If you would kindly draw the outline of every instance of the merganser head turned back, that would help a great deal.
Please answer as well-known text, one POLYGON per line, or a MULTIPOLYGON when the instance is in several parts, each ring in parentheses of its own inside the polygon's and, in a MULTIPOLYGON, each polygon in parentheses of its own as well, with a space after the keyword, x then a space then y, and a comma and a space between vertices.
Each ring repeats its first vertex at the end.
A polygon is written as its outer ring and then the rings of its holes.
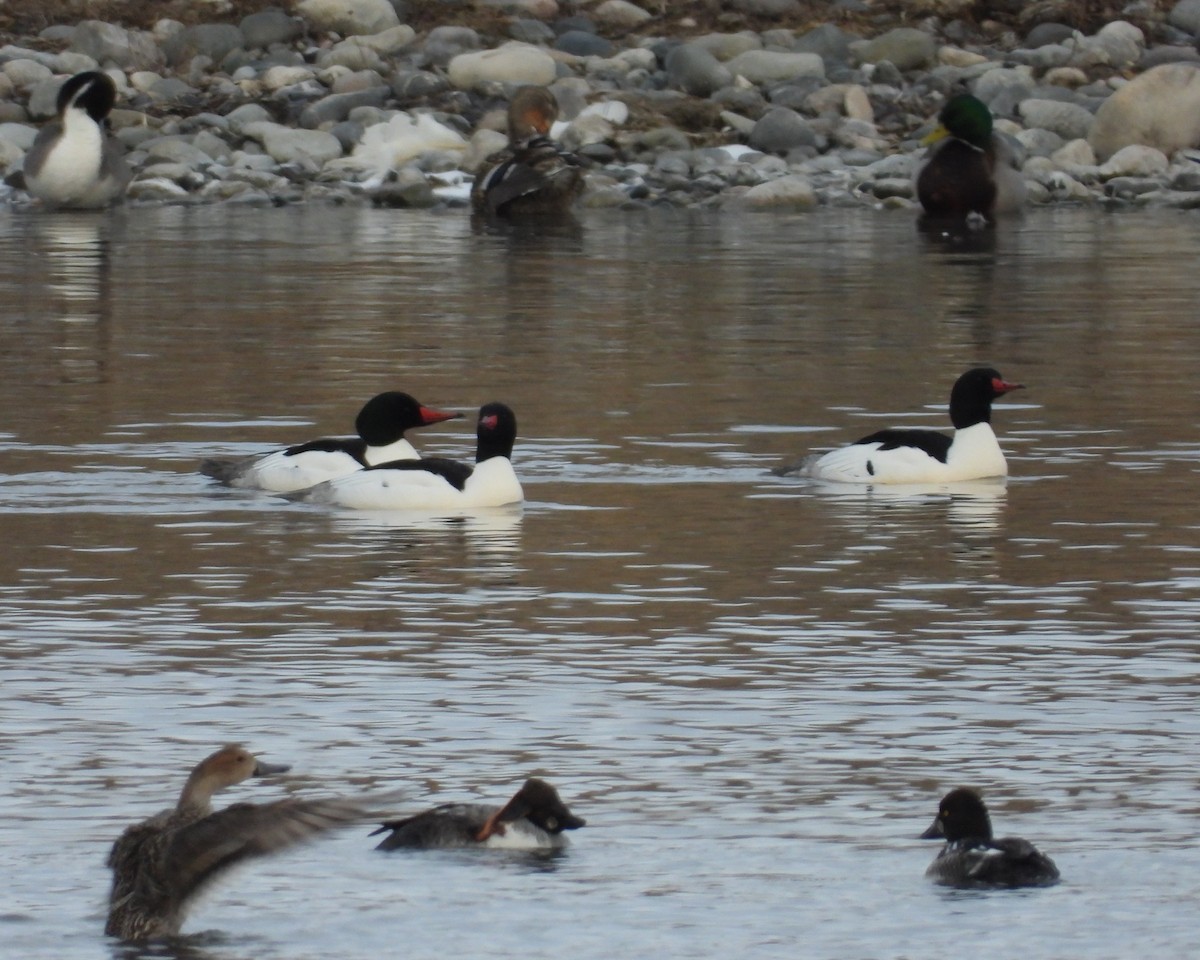
POLYGON ((568 843, 563 831, 578 829, 586 824, 585 820, 572 814, 553 787, 544 780, 531 777, 503 807, 464 803, 445 804, 408 818, 385 822, 371 835, 391 831, 376 847, 380 850, 461 847, 502 847, 516 849, 560 849, 568 843))
POLYGON ((1024 385, 1005 381, 994 368, 980 367, 971 369, 958 378, 951 392, 949 412, 955 431, 954 437, 928 429, 886 429, 862 438, 852 445, 805 458, 801 463, 779 469, 780 474, 796 473, 815 479, 838 483, 890 483, 913 484, 952 482, 1007 476, 1007 463, 990 424, 993 400, 1024 385))
POLYGON ((989 815, 981 796, 971 788, 959 787, 947 793, 941 801, 933 824, 920 835, 920 839, 946 839, 946 844, 926 871, 926 875, 941 885, 960 887, 1015 887, 1052 885, 1060 879, 1059 872, 1054 862, 1026 840, 1014 837, 994 839, 989 815))
POLYGON ((424 406, 407 393, 390 391, 375 396, 363 406, 355 421, 357 437, 324 437, 261 456, 232 459, 206 459, 201 463, 200 472, 230 486, 282 493, 298 490, 378 464, 404 459, 417 459, 419 455, 405 437, 405 431, 461 417, 461 413, 444 411, 424 406))
POLYGON ((581 159, 550 138, 549 131, 559 112, 557 101, 552 92, 543 86, 528 85, 518 88, 510 102, 507 115, 509 143, 505 149, 490 156, 472 186, 471 201, 475 214, 506 216, 529 214, 564 214, 584 188, 581 159))
POLYGON ((515 505, 524 501, 523 489, 513 469, 511 459, 517 428, 516 416, 506 404, 493 402, 480 407, 476 435, 476 456, 474 465, 445 458, 428 458, 383 463, 288 495, 290 499, 364 510, 452 511, 515 505))
POLYGON ((26 188, 31 195, 51 206, 84 209, 104 207, 123 196, 132 176, 120 146, 108 133, 107 118, 115 103, 117 86, 108 74, 100 71, 87 71, 70 77, 60 88, 57 99, 58 118, 41 129, 25 157, 23 171, 26 188))
POLYGON ((285 772, 289 767, 263 763, 239 745, 229 745, 204 759, 191 772, 175 806, 126 829, 112 846, 107 863, 113 875, 105 933, 124 940, 139 941, 177 935, 193 898, 214 879, 242 860, 279 851, 336 827, 361 821, 368 813, 357 801, 341 798, 310 799, 290 798, 260 805, 241 802, 214 813, 211 802, 215 793, 249 779, 285 772))

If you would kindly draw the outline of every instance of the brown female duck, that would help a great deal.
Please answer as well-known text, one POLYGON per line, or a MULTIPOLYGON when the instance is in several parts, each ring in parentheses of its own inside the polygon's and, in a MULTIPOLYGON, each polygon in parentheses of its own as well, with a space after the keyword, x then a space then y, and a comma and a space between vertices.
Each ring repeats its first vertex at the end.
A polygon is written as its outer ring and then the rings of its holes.
POLYGON ((125 940, 138 941, 177 935, 191 900, 216 877, 240 861, 284 849, 337 826, 362 820, 366 812, 354 801, 339 798, 309 799, 288 798, 265 804, 237 803, 214 813, 210 800, 215 793, 249 778, 283 772, 289 767, 262 763, 240 746, 230 745, 209 756, 193 769, 174 807, 127 828, 114 843, 107 862, 114 874, 105 933, 125 940))
POLYGON ((474 213, 500 216, 565 212, 584 188, 581 160, 550 138, 549 131, 558 114, 557 102, 550 90, 540 86, 523 86, 516 91, 508 107, 509 147, 487 158, 485 168, 473 183, 471 199, 474 213))

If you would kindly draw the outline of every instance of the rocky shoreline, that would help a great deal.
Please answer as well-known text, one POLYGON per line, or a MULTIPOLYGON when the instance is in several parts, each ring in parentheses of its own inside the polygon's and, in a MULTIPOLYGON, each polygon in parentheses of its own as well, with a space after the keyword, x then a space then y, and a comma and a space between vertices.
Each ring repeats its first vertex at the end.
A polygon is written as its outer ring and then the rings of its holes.
POLYGON ((0 47, 0 200, 14 206, 32 203, 20 185, 22 161, 40 125, 54 115, 56 89, 71 73, 102 68, 117 82, 119 103, 110 120, 135 172, 129 203, 368 203, 419 208, 466 205, 470 176, 503 143, 503 107, 515 85, 550 85, 563 111, 555 136, 590 162, 582 207, 684 206, 798 210, 825 204, 902 208, 915 207, 912 178, 921 153, 920 140, 949 94, 967 89, 987 104, 1017 152, 1032 204, 1063 202, 1200 207, 1200 81, 1200 0, 1131 4, 1129 16, 1088 33, 1048 18, 1021 28, 954 15, 976 6, 968 0, 923 0, 909 17, 873 12, 866 0, 825 3, 826 20, 799 15, 797 0, 735 0, 726 6, 749 9, 764 29, 713 30, 681 10, 706 4, 589 0, 477 0, 488 29, 452 24, 418 30, 401 20, 405 4, 388 0, 302 0, 286 8, 266 8, 228 22, 185 24, 165 18, 146 31, 96 19, 50 26, 0 47))

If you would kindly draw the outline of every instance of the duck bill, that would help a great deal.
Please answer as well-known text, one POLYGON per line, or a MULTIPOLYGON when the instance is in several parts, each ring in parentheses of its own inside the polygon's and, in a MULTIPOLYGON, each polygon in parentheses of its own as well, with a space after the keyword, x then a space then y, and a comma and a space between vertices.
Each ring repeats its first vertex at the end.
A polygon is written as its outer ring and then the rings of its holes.
POLYGON ((265 777, 285 773, 291 769, 290 765, 286 764, 271 764, 258 760, 252 777, 265 777))
POLYGON ((929 828, 919 835, 918 839, 943 839, 945 835, 941 827, 940 819, 935 819, 929 828))
POLYGON ((449 412, 421 406, 420 413, 422 420, 422 425, 428 425, 453 419, 461 418, 463 414, 459 412, 449 412))
POLYGON ((586 825, 587 820, 568 813, 560 818, 561 829, 566 830, 571 830, 580 828, 586 825))
POLYGON ((920 140, 921 145, 928 147, 950 136, 950 132, 944 124, 939 124, 936 128, 920 140))
POLYGON ((992 385, 994 392, 998 395, 1002 395, 1008 392, 1024 388, 1024 384, 1009 382, 999 378, 993 378, 992 385))

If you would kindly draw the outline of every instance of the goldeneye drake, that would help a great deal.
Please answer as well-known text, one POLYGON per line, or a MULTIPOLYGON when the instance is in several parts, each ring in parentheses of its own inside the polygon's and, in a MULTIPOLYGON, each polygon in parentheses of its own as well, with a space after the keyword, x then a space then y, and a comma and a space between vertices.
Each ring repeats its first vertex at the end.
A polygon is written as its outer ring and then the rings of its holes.
POLYGON ((946 839, 946 844, 928 868, 925 875, 942 885, 960 887, 1004 887, 1047 886, 1058 882, 1060 874, 1054 862, 1026 840, 1018 838, 993 839, 989 815, 982 799, 975 790, 960 787, 949 792, 941 801, 933 824, 921 835, 920 839, 946 839))
POLYGON ((132 177, 120 146, 108 133, 107 118, 116 100, 116 87, 110 75, 99 71, 86 71, 70 77, 59 89, 57 100, 58 119, 44 126, 39 132, 24 159, 23 170, 25 186, 31 195, 54 207, 90 209, 104 207, 123 196, 132 177))
POLYGON ((1007 476, 1007 464, 990 423, 992 401, 1024 385, 1005 381, 995 369, 980 367, 968 371, 958 378, 951 391, 949 410, 955 432, 953 436, 926 429, 886 429, 867 436, 849 446, 806 458, 799 466, 789 466, 776 471, 781 474, 797 472, 803 476, 836 483, 905 483, 914 484, 964 481, 1007 476))
POLYGON ((204 759, 191 772, 175 806, 126 829, 115 842, 106 862, 114 874, 105 933, 126 941, 141 941, 177 935, 193 898, 230 867, 248 858, 271 854, 339 826, 364 820, 370 815, 358 802, 344 798, 302 799, 292 797, 265 804, 237 803, 214 813, 211 803, 212 794, 248 779, 284 772, 288 766, 264 764, 239 745, 229 745, 204 759))
POLYGON ((562 832, 583 827, 587 821, 572 814, 551 785, 540 779, 530 777, 504 807, 470 803, 445 804, 408 818, 386 822, 370 835, 391 831, 377 846, 378 850, 478 847, 521 849, 560 849, 568 843, 562 832))
POLYGON ((278 493, 292 492, 358 471, 367 466, 406 459, 417 459, 419 454, 403 436, 407 430, 461 417, 460 413, 443 411, 423 406, 407 393, 391 391, 377 395, 364 405, 355 421, 357 437, 326 437, 283 449, 264 456, 233 459, 206 459, 201 463, 200 472, 232 487, 258 489, 278 493))
POLYGON ((558 115, 558 105, 553 94, 546 87, 529 85, 518 88, 511 99, 508 110, 508 147, 487 158, 488 169, 478 175, 472 187, 471 200, 474 213, 501 216, 527 214, 564 213, 584 188, 581 160, 550 138, 549 131, 558 115))
POLYGON ((524 501, 523 489, 512 467, 511 458, 517 427, 515 415, 509 407, 501 403, 490 403, 480 408, 477 424, 476 463, 472 465, 444 458, 429 458, 383 463, 288 495, 289 499, 367 510, 452 510, 515 505, 524 501))
POLYGON ((939 114, 939 125, 921 141, 926 146, 937 145, 916 176, 917 196, 927 216, 944 220, 965 220, 973 215, 991 220, 998 214, 1018 212, 1024 204, 1027 189, 1011 148, 1003 138, 993 132, 992 114, 984 103, 970 94, 959 94, 948 100, 939 114))

